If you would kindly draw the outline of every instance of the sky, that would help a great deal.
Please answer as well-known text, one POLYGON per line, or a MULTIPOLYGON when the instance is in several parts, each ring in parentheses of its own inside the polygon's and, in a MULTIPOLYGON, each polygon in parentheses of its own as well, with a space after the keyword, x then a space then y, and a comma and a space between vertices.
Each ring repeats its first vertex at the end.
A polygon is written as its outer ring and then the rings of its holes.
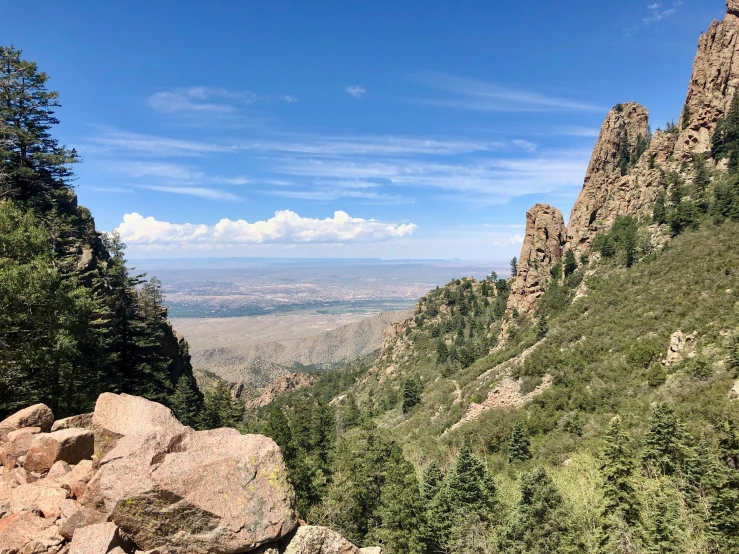
POLYGON ((481 1, 201 1, 56 2, 0 0, 3 16, 2 44, 13 44, 50 76, 48 87, 60 93, 59 125, 54 133, 64 145, 77 148, 83 162, 75 167, 78 201, 91 209, 100 230, 120 232, 132 258, 240 256, 507 259, 519 253, 525 228, 525 211, 539 201, 559 207, 566 220, 577 196, 600 125, 613 104, 634 100, 648 107, 653 130, 681 114, 699 35, 726 11, 724 0, 619 1, 555 0, 549 2, 481 1))

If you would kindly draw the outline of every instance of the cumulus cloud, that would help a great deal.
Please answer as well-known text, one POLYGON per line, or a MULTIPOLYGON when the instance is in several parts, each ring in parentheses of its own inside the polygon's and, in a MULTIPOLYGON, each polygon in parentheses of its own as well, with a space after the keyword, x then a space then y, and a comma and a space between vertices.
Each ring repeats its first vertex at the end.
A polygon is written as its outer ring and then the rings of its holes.
POLYGON ((337 244, 363 242, 381 242, 410 235, 418 228, 414 223, 400 224, 353 217, 342 211, 336 211, 332 217, 323 219, 305 218, 290 210, 276 211, 273 218, 251 223, 241 219, 237 220, 223 219, 212 226, 201 224, 177 224, 157 220, 153 217, 145 217, 136 212, 124 215, 123 221, 116 230, 126 243, 144 248, 159 248, 184 247, 207 248, 271 243, 292 244, 337 244))
POLYGON ((367 92, 365 88, 361 86, 357 85, 348 86, 345 90, 348 94, 356 98, 361 98, 367 92))

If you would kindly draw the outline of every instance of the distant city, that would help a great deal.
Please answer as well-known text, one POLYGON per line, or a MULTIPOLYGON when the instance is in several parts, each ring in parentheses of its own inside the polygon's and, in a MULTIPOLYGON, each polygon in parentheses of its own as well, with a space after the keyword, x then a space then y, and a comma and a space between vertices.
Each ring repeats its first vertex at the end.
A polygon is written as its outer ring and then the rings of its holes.
POLYGON ((509 272, 508 264, 500 261, 340 259, 212 258, 194 258, 190 259, 133 260, 129 263, 138 271, 161 279, 170 316, 182 318, 200 318, 250 316, 301 311, 317 313, 372 313, 410 308, 431 289, 460 276, 483 278, 495 271, 503 277, 509 272))

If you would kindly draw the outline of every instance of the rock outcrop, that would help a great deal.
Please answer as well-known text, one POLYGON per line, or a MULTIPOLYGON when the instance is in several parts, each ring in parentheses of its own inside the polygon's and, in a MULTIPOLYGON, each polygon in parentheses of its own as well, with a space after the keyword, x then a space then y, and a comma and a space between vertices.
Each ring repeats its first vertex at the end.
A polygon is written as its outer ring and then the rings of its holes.
POLYGON ((692 152, 708 152, 711 147, 711 135, 720 117, 727 112, 739 85, 739 3, 735 0, 728 0, 726 17, 720 22, 713 21, 709 28, 700 38, 689 84, 684 112, 680 122, 681 131, 675 149, 675 156, 678 161, 689 161, 692 152))
MULTIPOLYGON (((656 142, 647 149, 648 129, 648 112, 644 107, 634 102, 617 105, 611 110, 604 121, 585 176, 583 187, 573 207, 568 224, 567 246, 580 255, 589 252, 591 242, 595 235, 611 226, 617 215, 634 215, 654 202, 657 192, 650 190, 659 182, 660 172, 652 167, 653 175, 645 175, 650 171, 649 164, 654 165, 657 157, 652 158, 652 150, 658 150, 664 138, 661 133, 656 142), (627 174, 622 174, 622 163, 631 166, 627 174)), ((669 156, 672 149, 668 146, 665 153, 669 156)))
POLYGON ((269 384, 259 397, 247 404, 247 409, 251 411, 268 405, 280 396, 289 392, 292 392, 309 386, 316 381, 315 377, 308 374, 291 372, 275 380, 269 384))
POLYGON ((527 212, 526 217, 527 222, 525 236, 518 264, 518 271, 512 285, 507 308, 510 313, 515 309, 520 313, 525 313, 531 310, 538 300, 545 292, 552 278, 551 269, 561 259, 566 236, 566 230, 561 212, 557 209, 546 204, 537 204, 527 212))
POLYGON ((63 423, 65 429, 43 434, 40 427, 21 427, 25 423, 41 423, 48 431, 54 416, 47 407, 23 410, 7 419, 16 428, 0 438, 0 451, 14 453, 0 470, 0 554, 120 554, 143 551, 171 554, 239 553, 272 554, 287 552, 298 554, 358 554, 360 550, 340 535, 323 527, 299 527, 294 497, 279 447, 269 438, 259 435, 243 435, 233 429, 196 431, 179 423, 165 406, 138 397, 105 393, 99 397, 93 416, 63 423), (90 426, 94 429, 74 428, 71 423, 90 426), (93 439, 98 442, 93 455, 93 439))
MULTIPOLYGON (((694 177, 692 160, 695 154, 707 155, 710 164, 711 137, 720 118, 727 113, 739 86, 739 0, 728 0, 726 17, 720 22, 713 22, 699 41, 684 109, 677 127, 663 131, 658 130, 650 140, 648 113, 644 107, 634 102, 619 104, 610 111, 602 126, 585 175, 583 187, 574 205, 567 224, 567 237, 560 250, 572 249, 577 258, 590 252, 592 241, 597 235, 610 229, 618 216, 632 216, 642 223, 650 221, 654 204, 660 192, 665 190, 664 173, 675 172, 688 184, 694 177)), ((509 316, 515 307, 519 313, 531 312, 549 283, 547 276, 539 271, 527 275, 527 263, 536 238, 528 233, 531 217, 527 213, 527 232, 519 262, 519 274, 514 281, 508 311, 509 316)), ((654 247, 665 243, 658 230, 649 237, 654 247)), ((726 164, 722 162, 717 164, 720 170, 726 164)))

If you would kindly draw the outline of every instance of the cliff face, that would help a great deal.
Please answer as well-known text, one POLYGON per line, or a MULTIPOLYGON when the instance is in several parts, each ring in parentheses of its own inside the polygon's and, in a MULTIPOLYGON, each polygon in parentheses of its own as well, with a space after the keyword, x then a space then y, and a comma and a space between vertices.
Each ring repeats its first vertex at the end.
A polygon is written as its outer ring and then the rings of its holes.
POLYGON ((654 148, 660 149, 665 137, 658 136, 657 144, 650 143, 647 148, 648 130, 648 111, 642 106, 633 102, 618 105, 611 110, 604 121, 585 176, 583 188, 572 210, 568 224, 568 246, 580 255, 589 252, 591 241, 597 233, 610 226, 619 214, 634 214, 656 198, 656 192, 649 191, 659 178, 659 171, 649 169, 654 148), (622 165, 627 172, 623 174, 622 165))
POLYGON ((527 220, 526 231, 523 246, 519 260, 518 272, 512 285, 507 307, 507 311, 512 312, 515 308, 520 314, 530 311, 544 293, 552 278, 551 269, 562 257, 566 234, 566 230, 562 214, 558 209, 546 204, 537 204, 526 213, 527 220))
POLYGON ((718 121, 728 111, 739 84, 739 0, 727 0, 727 15, 722 22, 713 22, 706 33, 700 37, 684 110, 677 129, 656 132, 649 142, 649 122, 647 109, 634 102, 619 104, 610 111, 603 124, 585 175, 583 187, 573 207, 567 226, 565 240, 558 246, 549 243, 545 248, 540 237, 546 224, 538 223, 540 204, 527 214, 527 231, 520 257, 519 272, 514 281, 507 311, 510 316, 514 308, 521 314, 532 311, 549 284, 548 270, 558 261, 561 254, 570 248, 578 257, 590 252, 591 244, 596 235, 609 229, 619 215, 633 216, 642 223, 650 220, 655 200, 663 187, 663 173, 669 171, 677 173, 689 184, 693 177, 692 157, 695 153, 707 154, 710 164, 711 137, 718 121))
POLYGON ((700 37, 686 99, 687 111, 682 114, 687 116, 687 121, 680 120, 681 131, 675 150, 675 158, 680 161, 689 160, 691 152, 710 152, 711 135, 720 117, 727 112, 735 92, 739 86, 739 0, 728 0, 727 5, 727 14, 722 22, 712 22, 708 30, 700 37))

